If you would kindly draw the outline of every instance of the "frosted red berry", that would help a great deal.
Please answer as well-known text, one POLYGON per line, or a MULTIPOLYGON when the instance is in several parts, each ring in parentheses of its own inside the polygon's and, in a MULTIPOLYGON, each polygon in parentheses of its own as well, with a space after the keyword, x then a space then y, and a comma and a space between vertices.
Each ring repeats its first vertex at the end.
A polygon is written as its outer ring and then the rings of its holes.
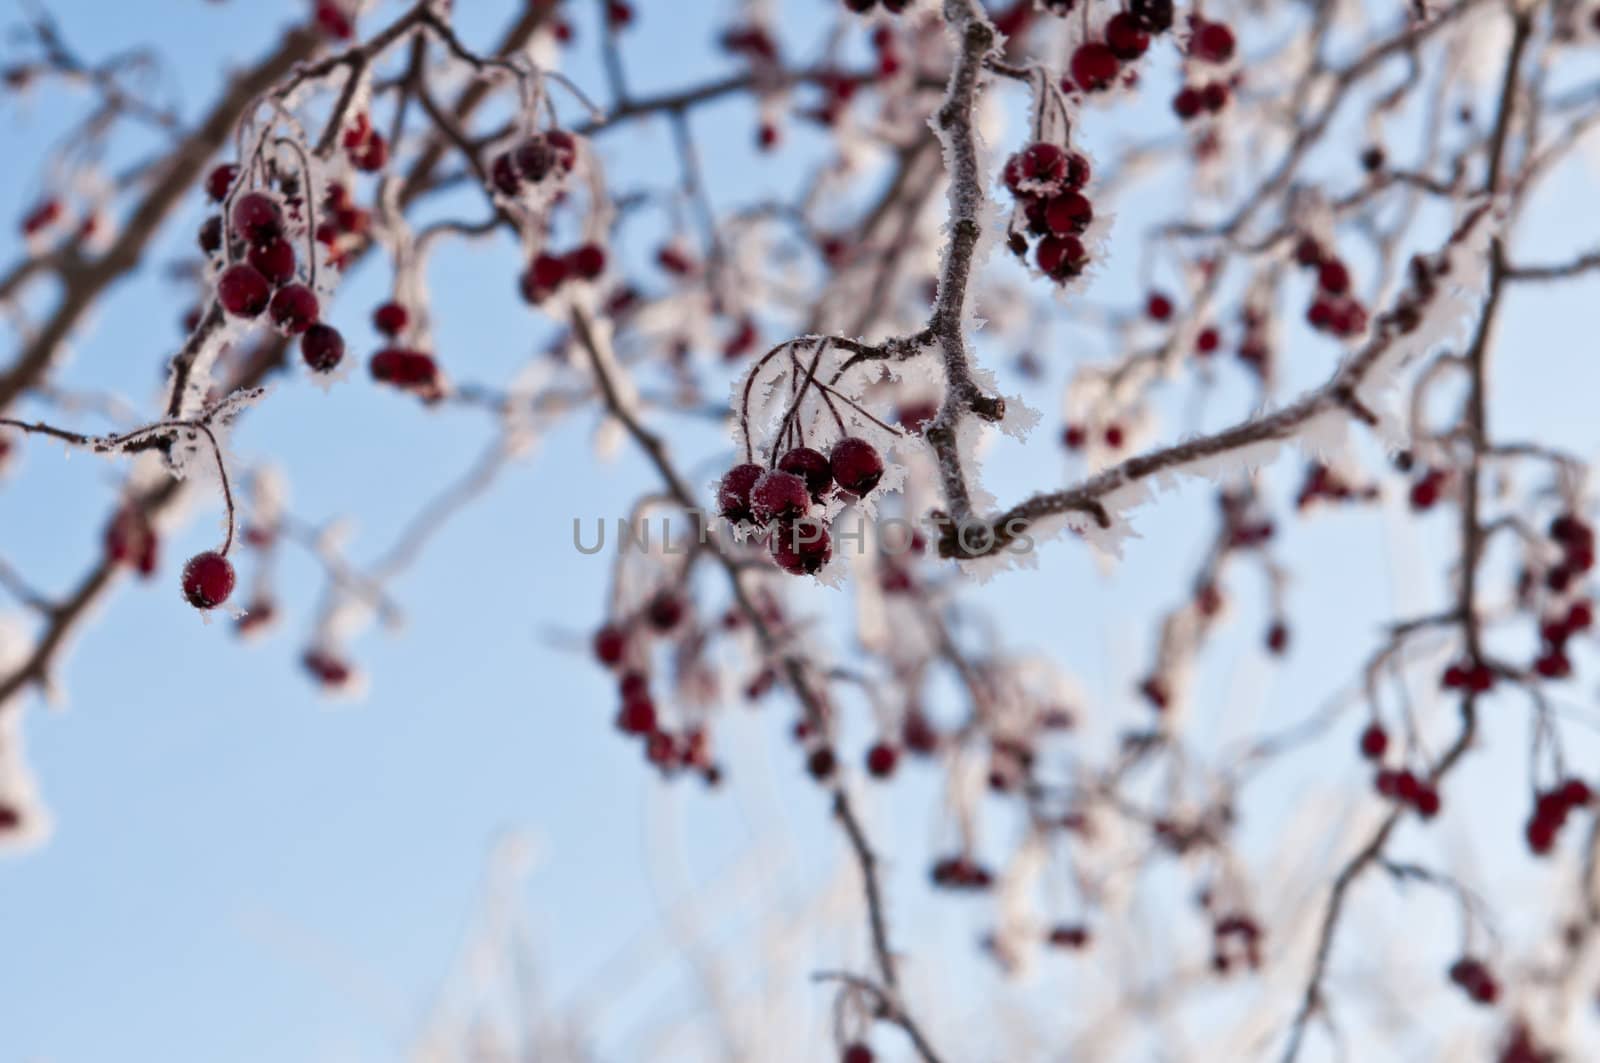
POLYGON ((792 575, 813 575, 827 565, 832 556, 831 536, 826 528, 818 521, 808 518, 778 525, 771 534, 770 549, 771 556, 780 569, 792 575))
POLYGON ((721 516, 733 522, 754 521, 754 516, 751 507, 751 492, 756 483, 766 471, 760 464, 746 463, 731 468, 720 481, 718 491, 718 510, 721 516))
POLYGON ((238 167, 232 164, 217 165, 208 175, 205 184, 206 193, 211 200, 218 203, 222 202, 226 197, 238 175, 238 167))
POLYGON ((279 290, 271 300, 269 314, 276 327, 286 334, 297 335, 304 333, 318 318, 320 310, 316 294, 304 284, 292 284, 279 290))
POLYGON ((235 576, 232 564, 221 554, 215 551, 206 551, 192 557, 185 565, 182 575, 182 587, 185 598, 194 608, 205 610, 213 608, 227 600, 234 588, 235 576))
POLYGON ((338 330, 324 323, 318 322, 309 326, 302 335, 300 343, 302 359, 309 368, 320 373, 330 372, 339 365, 343 358, 345 347, 342 336, 338 330))
POLYGON ((1149 33, 1135 16, 1127 12, 1119 12, 1108 21, 1105 28, 1107 46, 1118 59, 1125 61, 1135 60, 1144 54, 1150 44, 1149 33))
POLYGON ((1070 91, 1075 87, 1086 92, 1095 92, 1107 88, 1115 78, 1120 68, 1119 61, 1109 46, 1101 42, 1091 41, 1080 45, 1074 52, 1069 63, 1070 83, 1062 87, 1070 91))
POLYGON ((267 242, 251 246, 247 254, 247 261, 258 270, 272 286, 277 287, 286 284, 294 278, 296 262, 295 252, 290 244, 281 237, 267 242))
POLYGON ((812 501, 804 479, 798 475, 781 470, 768 470, 756 481, 750 493, 750 509, 756 523, 764 525, 776 521, 790 521, 806 513, 812 501))
POLYGON ((878 485, 885 471, 883 459, 876 448, 866 440, 858 437, 845 437, 836 443, 830 453, 830 465, 834 480, 843 488, 860 498, 867 495, 878 485))
POLYGON ((281 211, 276 201, 264 192, 251 192, 237 198, 232 209, 232 228, 237 235, 253 244, 267 243, 281 236, 283 231, 281 211))
POLYGON ((1094 217, 1092 203, 1078 191, 1068 191, 1051 199, 1045 208, 1045 222, 1050 231, 1059 236, 1082 234, 1094 217))
POLYGON ((253 318, 261 314, 268 306, 272 297, 272 287, 258 269, 246 263, 237 263, 223 272, 217 281, 217 297, 225 310, 236 317, 253 318))
POLYGON ((819 500, 833 483, 830 458, 811 447, 796 447, 785 453, 779 460, 777 466, 779 470, 796 474, 804 480, 813 500, 819 500))

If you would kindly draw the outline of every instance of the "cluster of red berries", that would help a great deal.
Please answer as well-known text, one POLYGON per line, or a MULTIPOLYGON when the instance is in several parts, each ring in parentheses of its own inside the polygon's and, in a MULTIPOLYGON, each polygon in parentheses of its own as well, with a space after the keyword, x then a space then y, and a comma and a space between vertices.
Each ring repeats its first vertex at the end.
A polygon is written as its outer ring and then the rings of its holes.
POLYGON ((1213 922, 1213 942, 1212 969, 1220 974, 1226 974, 1234 965, 1242 963, 1252 970, 1258 970, 1262 962, 1261 947, 1262 929, 1257 921, 1250 915, 1235 913, 1221 916, 1213 922))
POLYGON ((597 244, 587 243, 563 255, 541 250, 521 276, 519 283, 522 295, 531 304, 540 304, 568 281, 593 281, 604 273, 607 262, 606 251, 597 244))
MULTIPOLYGON (((1112 85, 1121 71, 1122 64, 1134 62, 1144 54, 1149 47, 1151 34, 1163 32, 1139 14, 1137 6, 1110 17, 1103 29, 1103 40, 1088 40, 1077 46, 1069 60, 1069 74, 1060 81, 1062 90, 1069 93, 1076 91, 1091 93, 1103 90, 1112 85)), ((1155 21, 1164 16, 1170 26, 1171 10, 1170 4, 1155 21)))
POLYGON ((1494 682, 1494 671, 1484 662, 1468 658, 1464 658, 1447 666, 1441 677, 1441 686, 1445 689, 1464 690, 1475 694, 1484 693, 1492 689, 1494 682))
POLYGON ((643 739, 647 761, 668 775, 681 769, 698 770, 708 782, 720 781, 720 769, 711 761, 708 737, 701 728, 690 728, 678 735, 664 728, 645 671, 629 662, 637 659, 636 650, 640 636, 666 636, 683 624, 688 610, 682 597, 668 589, 653 596, 635 617, 604 625, 594 635, 592 647, 598 662, 617 673, 620 704, 615 723, 620 732, 643 739))
POLYGON ((145 511, 133 503, 124 503, 117 511, 105 530, 104 543, 107 558, 114 563, 132 566, 144 579, 152 576, 157 566, 158 537, 145 511))
POLYGON ((1548 535, 1562 550, 1561 560, 1546 571, 1544 578, 1546 587, 1554 593, 1563 593, 1577 579, 1594 568, 1596 557, 1594 532, 1591 525, 1571 513, 1560 515, 1551 522, 1548 535))
MULTIPOLYGON (((227 236, 233 251, 242 246, 245 261, 236 261, 224 268, 217 281, 217 298, 226 312, 238 318, 256 318, 265 310, 278 330, 287 335, 301 335, 319 320, 320 304, 311 287, 297 280, 297 254, 288 239, 282 208, 275 197, 261 190, 240 194, 233 202, 227 236)), ((207 182, 208 193, 216 201, 224 200, 237 171, 229 164, 214 169, 207 182)), ((201 232, 201 247, 211 253, 220 250, 224 236, 220 217, 211 218, 201 232)))
POLYGON ((577 154, 577 142, 573 135, 563 130, 553 129, 526 138, 513 148, 497 156, 491 164, 490 177, 496 189, 506 197, 515 197, 521 194, 526 183, 537 185, 554 176, 558 178, 570 173, 575 166, 577 154))
POLYGON ((1335 470, 1322 462, 1314 462, 1307 466, 1306 476, 1296 496, 1296 508, 1304 511, 1319 499, 1333 502, 1370 501, 1378 499, 1379 491, 1375 485, 1357 486, 1350 483, 1335 470))
POLYGON ((1525 838, 1531 852, 1537 855, 1546 855, 1553 849, 1557 835, 1565 824, 1570 813, 1591 804, 1593 797, 1592 789, 1581 778, 1569 777, 1554 787, 1537 794, 1533 811, 1525 827, 1525 838))
POLYGON ((365 241, 371 225, 370 212, 355 204, 343 182, 328 182, 322 206, 322 216, 315 232, 316 241, 326 247, 328 263, 337 269, 343 269, 351 253, 365 241))
POLYGON ((341 144, 352 164, 359 170, 370 173, 382 170, 388 159, 388 145, 386 139, 372 125, 368 115, 362 111, 344 131, 341 144))
POLYGON ((936 886, 948 889, 966 891, 981 891, 990 888, 994 881, 993 872, 967 856, 957 855, 938 859, 934 864, 930 873, 931 882, 936 886))
POLYGON ((1375 788, 1381 796, 1411 807, 1424 819, 1433 819, 1441 809, 1441 797, 1436 787, 1430 782, 1422 779, 1409 769, 1392 769, 1382 768, 1375 775, 1375 788))
POLYGON ((811 516, 811 512, 836 490, 857 500, 869 494, 879 483, 885 470, 883 459, 871 442, 849 435, 836 442, 828 455, 805 445, 788 450, 771 470, 750 462, 733 467, 720 481, 717 506, 722 517, 736 524, 753 524, 769 531, 769 549, 774 562, 785 571, 797 575, 817 573, 833 556, 829 530, 811 516))
POLYGON ((231 594, 235 585, 235 574, 232 564, 218 551, 203 551, 188 560, 182 574, 182 590, 187 601, 198 610, 209 610, 224 602, 231 594))
POLYGON ((1184 121, 1192 120, 1203 112, 1217 114, 1226 108, 1232 96, 1231 79, 1227 81, 1218 80, 1199 85, 1184 85, 1175 95, 1172 102, 1174 112, 1184 121))
POLYGON ((1351 277, 1348 269, 1337 256, 1324 249, 1316 239, 1306 234, 1299 239, 1295 251, 1296 262, 1304 268, 1316 270, 1318 291, 1307 311, 1307 321, 1314 328, 1344 338, 1356 336, 1366 328, 1368 319, 1365 307, 1351 293, 1351 277))
MULTIPOLYGON (((1040 238, 1035 250, 1035 263, 1041 271, 1060 283, 1080 275, 1088 263, 1088 254, 1080 238, 1094 217, 1092 202, 1081 192, 1090 179, 1091 169, 1087 157, 1052 143, 1038 140, 1007 159, 1002 179, 1023 210, 1028 235, 1040 238)), ((1020 258, 1025 258, 1029 248, 1027 236, 1013 230, 1008 236, 1010 249, 1020 258)))
POLYGON ((1591 627, 1594 621, 1593 608, 1588 599, 1580 599, 1570 604, 1563 615, 1546 619, 1539 628, 1542 642, 1540 655, 1534 660, 1534 672, 1546 679, 1560 679, 1570 676, 1573 667, 1567 651, 1567 644, 1573 636, 1591 627))
POLYGON ((1456 960, 1447 971, 1451 982, 1460 987, 1474 1003, 1490 1006, 1498 1000, 1500 988, 1485 962, 1476 958, 1464 956, 1456 960))
POLYGON ((872 11, 881 4, 882 8, 890 14, 901 14, 910 7, 913 0, 844 0, 844 6, 851 11, 861 15, 872 11))
POLYGON ((411 321, 411 314, 403 305, 391 301, 376 307, 372 317, 374 328, 388 339, 389 343, 373 355, 369 362, 369 371, 373 379, 413 394, 427 402, 435 401, 443 396, 443 388, 437 363, 432 355, 403 344, 400 340, 411 321))

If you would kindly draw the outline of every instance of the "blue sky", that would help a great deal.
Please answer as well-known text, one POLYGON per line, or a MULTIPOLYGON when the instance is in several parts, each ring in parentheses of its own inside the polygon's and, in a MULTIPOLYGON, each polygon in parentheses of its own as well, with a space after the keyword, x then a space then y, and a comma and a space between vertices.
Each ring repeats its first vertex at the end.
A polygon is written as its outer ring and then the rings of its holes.
MULTIPOLYGON (((538 942, 537 961, 555 1001, 576 1000, 629 947, 663 930, 663 911, 753 853, 783 854, 766 892, 746 896, 718 931, 737 936, 746 907, 793 900, 826 881, 844 855, 785 737, 790 709, 732 710, 726 792, 658 782, 611 728, 611 683, 575 648, 601 616, 607 562, 572 552, 570 517, 619 514, 652 479, 631 452, 597 470, 586 416, 563 425, 447 528, 393 589, 409 619, 402 632, 364 636, 356 651, 373 689, 358 706, 321 702, 295 664, 319 585, 311 563, 291 554, 282 589, 291 617, 264 642, 244 644, 179 603, 177 565, 213 535, 215 506, 202 498, 150 584, 127 579, 75 644, 62 673, 63 712, 28 706, 27 746, 57 828, 48 846, 0 863, 0 1060, 377 1060, 397 1058, 415 1033, 478 909, 485 864, 497 840, 521 830, 537 839, 538 863, 519 899, 538 942), (681 863, 652 855, 665 830, 681 836, 681 863)), ((1299 719, 1361 663, 1381 617, 1427 611, 1440 591, 1448 517, 1415 523, 1362 510, 1295 524, 1285 548, 1301 572, 1290 593, 1296 649, 1282 668, 1259 661, 1259 588, 1242 576, 1239 615, 1209 652, 1201 700, 1218 706, 1257 702, 1268 721, 1299 719)), ((325 394, 294 373, 242 425, 234 444, 251 461, 270 455, 289 475, 293 512, 305 519, 355 515, 354 556, 375 558, 421 502, 473 462, 490 428, 471 412, 430 413, 355 376, 325 394)), ((1082 675, 1098 715, 1131 722, 1142 716, 1128 689, 1146 659, 1149 617, 1172 600, 1200 553, 1191 531, 1213 505, 1206 490, 1187 489, 1145 514, 1127 560, 1108 578, 1072 543, 1049 544, 1040 572, 1004 575, 975 595, 1006 610, 1017 643, 1061 658, 1082 675)), ((1586 343, 1593 299, 1576 283, 1510 303, 1495 375, 1495 428, 1593 452, 1597 372, 1586 343)), ((970 966, 972 1000, 1010 991, 1026 1002, 1054 998, 1085 972, 1058 965, 1025 990, 1004 990, 969 948, 986 919, 980 905, 930 896, 922 881, 938 838, 933 774, 911 770, 869 804, 889 854, 896 938, 927 967, 970 966)), ((198 112, 224 66, 262 52, 293 5, 154 0, 122 6, 72 0, 53 5, 70 40, 90 56, 152 38, 180 62, 169 73, 187 116, 198 112)), ((97 552, 116 470, 34 443, 0 495, 0 555, 50 590, 66 586, 97 552)), ((458 379, 504 382, 538 344, 542 325, 515 297, 511 248, 449 249, 431 273, 440 346, 458 379)), ((120 286, 77 344, 61 380, 151 402, 186 303, 156 268, 120 286)), ((721 67, 708 50, 713 3, 689 13, 646 1, 629 57, 636 92, 685 84, 721 67)), ((787 187, 797 155, 759 164, 748 150, 751 108, 731 102, 696 117, 719 202, 787 187)), ((614 1002, 595 1025, 606 1058, 639 1059, 635 1031, 698 1004, 691 969, 666 960, 614 1002)), ((3 108, 12 165, 0 171, 0 212, 18 216, 39 190, 34 170, 63 113, 48 95, 3 108)), ((989 489, 1009 500, 1061 475, 1054 390, 1040 388, 1045 420, 1027 457, 1008 443, 988 462, 989 489)), ((361 358, 376 340, 364 320, 388 279, 368 266, 347 280, 332 316, 361 358)), ((1587 203, 1578 172, 1529 225, 1529 259, 1575 250, 1564 212, 1587 203)), ((1361 771, 1339 737, 1306 775, 1271 776, 1260 785, 1285 796, 1310 786, 1359 788, 1361 771)), ((1520 786, 1520 714, 1488 721, 1510 752, 1477 758, 1460 787, 1520 786)), ((664 126, 621 145, 607 142, 620 182, 653 176, 651 158, 670 158, 664 126)), ((797 972, 861 962, 863 942, 854 931, 818 934, 797 972)), ((727 443, 705 428, 674 429, 686 465, 714 467, 727 443)), ((201 212, 197 192, 148 261, 160 265, 186 249, 201 212)), ((1290 378, 1311 383, 1332 363, 1331 345, 1299 337, 1290 378)), ((1132 263, 1112 263, 1092 295, 1126 304, 1137 298, 1132 263)), ((461 4, 464 38, 491 41, 500 4, 461 4)), ((1441 929, 1440 962, 1448 962, 1451 913, 1417 896, 1408 916, 1441 929)), ((1223 371, 1218 404, 1239 413, 1249 401, 1242 372, 1223 371)), ((1091 349, 1046 352, 1053 387, 1074 362, 1105 354, 1091 349)), ((1482 831, 1513 831, 1521 808, 1485 806, 1482 831)), ((784 5, 802 35, 815 30, 817 4, 784 5)), ((845 637, 837 596, 820 591, 813 599, 845 637)), ((573 69, 583 85, 602 85, 586 51, 573 69)), ((828 998, 814 991, 809 1019, 826 1023, 828 998)), ((1277 491, 1293 490, 1293 462, 1282 462, 1277 491)))

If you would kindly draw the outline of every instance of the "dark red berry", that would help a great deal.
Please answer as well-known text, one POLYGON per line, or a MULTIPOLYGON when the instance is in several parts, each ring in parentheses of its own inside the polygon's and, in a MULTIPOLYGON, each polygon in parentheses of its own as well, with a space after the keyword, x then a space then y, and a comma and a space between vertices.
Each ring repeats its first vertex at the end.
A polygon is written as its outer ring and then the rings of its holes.
POLYGON ((233 566, 223 555, 215 551, 206 551, 192 557, 185 565, 182 575, 182 587, 186 600, 197 609, 208 610, 224 602, 231 594, 236 581, 233 566))
POLYGON ((252 244, 268 243, 282 235, 282 216, 277 202, 268 194, 261 192, 250 192, 238 198, 234 204, 232 214, 232 226, 235 233, 252 244))
POLYGON ((1050 235, 1039 242, 1036 252, 1036 263, 1042 272, 1058 280, 1066 280, 1080 275, 1087 264, 1087 254, 1081 242, 1074 236, 1062 236, 1050 235))
POLYGON ((232 164, 223 164, 214 168, 207 176, 205 186, 207 194, 212 201, 219 203, 225 199, 238 175, 238 167, 232 164))
POLYGON ((258 269, 246 263, 237 263, 223 272, 217 281, 217 296, 226 312, 238 317, 254 318, 267 308, 272 298, 271 286, 258 269))
POLYGON ((718 502, 719 512, 725 519, 735 522, 754 521, 751 505, 751 492, 756 483, 766 471, 760 464, 747 463, 733 467, 721 480, 718 490, 718 502))
POLYGON ((804 515, 812 504, 805 480, 801 476, 782 470, 768 470, 756 481, 750 493, 750 509, 756 523, 764 525, 776 521, 789 521, 804 515))
POLYGON ((784 454, 778 461, 777 469, 798 475, 804 480, 813 500, 820 501, 822 496, 834 484, 829 458, 813 448, 805 447, 796 447, 784 454))
POLYGON ((1203 61, 1218 64, 1225 63, 1231 59, 1235 50, 1235 40, 1233 32, 1227 25, 1217 22, 1204 21, 1197 18, 1188 48, 1190 54, 1203 61))
POLYGON ((1125 61, 1135 60, 1144 54, 1149 45, 1149 33, 1135 16, 1127 12, 1120 12, 1112 17, 1106 24, 1105 31, 1107 46, 1118 59, 1125 61))
POLYGON ((771 534, 770 550, 772 558, 779 568, 792 575, 811 575, 821 570, 832 558, 831 536, 818 520, 806 518, 778 525, 771 534))
POLYGON ((604 250, 596 244, 584 244, 568 254, 565 260, 568 272, 573 275, 585 280, 594 280, 604 272, 606 265, 606 256, 604 250))
POLYGON ((330 372, 341 363, 344 353, 344 341, 338 330, 324 323, 319 322, 310 325, 301 337, 301 354, 306 365, 314 371, 322 373, 330 372))
POLYGON ((1069 191, 1051 199, 1045 208, 1045 221, 1050 231, 1059 236, 1081 234, 1093 219, 1093 208, 1091 202, 1078 191, 1069 191))
POLYGON ((1147 297, 1146 314, 1152 319, 1158 321, 1166 321, 1171 317, 1174 307, 1169 297, 1159 292, 1153 292, 1147 297))
POLYGON ((669 591, 663 591, 653 597, 646 608, 646 616, 650 624, 656 631, 664 633, 673 630, 682 620, 685 610, 682 598, 669 591))
POLYGON ((252 246, 247 253, 247 261, 257 269, 273 287, 279 287, 291 281, 295 274, 296 257, 292 246, 285 240, 278 238, 265 243, 252 246))
POLYGON ((609 624, 600 628, 593 637, 593 650, 598 661, 608 667, 613 667, 622 661, 627 645, 627 634, 622 628, 609 624))
POLYGON ((883 459, 875 447, 867 441, 858 437, 845 437, 836 443, 830 453, 830 464, 833 477, 841 487, 859 497, 863 497, 872 491, 880 481, 885 470, 883 459))
POLYGON ((302 284, 293 284, 279 290, 271 301, 269 312, 274 324, 283 332, 290 335, 301 334, 317 321, 319 314, 319 304, 315 293, 308 287, 302 284))
POLYGON ((384 335, 393 338, 401 334, 406 328, 409 322, 409 312, 403 305, 391 301, 380 305, 374 310, 372 320, 375 329, 384 335))
POLYGON ((223 229, 221 217, 215 215, 208 218, 202 225, 198 233, 197 242, 204 253, 208 255, 214 255, 222 249, 223 229))
POLYGON ((859 1042, 846 1046, 841 1055, 841 1063, 874 1063, 875 1055, 868 1046, 859 1042))
POLYGON ((1107 88, 1115 78, 1120 68, 1119 61, 1109 46, 1101 42, 1091 41, 1079 45, 1072 55, 1069 66, 1071 76, 1069 84, 1062 86, 1070 92, 1074 87, 1086 92, 1095 92, 1107 88))
POLYGON ((1381 725, 1375 722, 1370 724, 1362 731, 1359 742, 1360 751, 1362 756, 1371 760, 1378 760, 1382 758, 1387 749, 1389 740, 1387 733, 1381 725))
POLYGON ((879 778, 886 778, 893 774, 898 760, 898 750, 893 746, 879 741, 869 748, 866 758, 867 771, 873 776, 879 778))
POLYGON ((1189 86, 1184 86, 1175 96, 1173 100, 1173 108, 1180 118, 1186 121, 1198 115, 1204 107, 1205 102, 1203 93, 1199 89, 1189 86))

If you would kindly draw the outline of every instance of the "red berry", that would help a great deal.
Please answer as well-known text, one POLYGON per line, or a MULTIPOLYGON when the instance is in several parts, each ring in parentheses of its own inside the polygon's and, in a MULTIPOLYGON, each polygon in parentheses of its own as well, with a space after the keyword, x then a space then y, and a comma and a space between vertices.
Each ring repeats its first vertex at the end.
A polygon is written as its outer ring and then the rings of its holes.
POLYGON ((811 752, 807 759, 807 770, 815 779, 822 780, 831 776, 835 770, 837 762, 836 757, 832 750, 826 747, 822 747, 811 752))
POLYGON ((247 261, 257 269, 273 287, 278 287, 291 281, 295 274, 296 257, 293 247, 286 241, 280 238, 252 246, 247 252, 247 261))
POLYGON ((223 228, 220 216, 211 216, 202 225, 198 233, 197 241, 204 254, 213 255, 221 250, 223 238, 223 228))
POLYGON ((235 200, 232 213, 232 226, 235 233, 252 244, 267 243, 279 237, 283 232, 281 211, 276 201, 264 192, 249 192, 235 200))
POLYGON ((1362 756, 1371 760, 1378 760, 1382 758, 1388 746, 1389 739, 1386 731, 1380 724, 1373 722, 1366 727, 1361 733, 1359 745, 1362 756))
POLYGON ((1211 82, 1201 92, 1201 99, 1205 110, 1214 114, 1219 112, 1225 108, 1230 98, 1230 93, 1227 85, 1221 82, 1211 82))
POLYGON ((682 599, 671 592, 663 591, 652 598, 647 607, 646 616, 652 628, 661 633, 669 632, 681 622, 685 611, 682 599))
POLYGON ((391 301, 380 305, 374 310, 372 319, 375 329, 386 336, 393 338, 403 332, 409 323, 409 312, 403 305, 391 301))
POLYGON ((1051 232, 1059 236, 1081 234, 1088 226, 1093 217, 1093 208, 1091 202, 1079 192, 1069 191, 1050 200, 1045 209, 1045 221, 1051 232))
POLYGON ((354 34, 354 26, 351 19, 334 0, 319 0, 315 9, 314 16, 317 24, 326 35, 338 40, 349 40, 354 34))
POLYGON ((1193 87, 1185 86, 1173 98, 1173 108, 1180 118, 1186 121, 1198 115, 1204 106, 1204 97, 1201 91, 1193 87))
POLYGON ((1235 38, 1230 28, 1222 23, 1197 20, 1188 47, 1189 53, 1200 60, 1217 64, 1225 63, 1231 59, 1235 50, 1235 38))
POLYGON ((885 470, 883 459, 875 447, 865 440, 857 437, 845 437, 835 444, 830 453, 830 465, 834 480, 844 489, 859 497, 863 497, 872 491, 880 481, 885 470))
POLYGON ((436 382, 438 368, 432 357, 424 353, 404 348, 386 348, 376 353, 369 362, 369 370, 374 379, 403 388, 426 389, 436 382))
POLYGON ((1088 928, 1080 924, 1061 924, 1052 928, 1049 934, 1049 943, 1056 947, 1076 950, 1086 947, 1090 937, 1088 928))
POLYGON ((309 326, 301 337, 301 354, 306 365, 314 371, 324 373, 332 371, 342 360, 344 353, 344 342, 340 333, 334 328, 324 323, 318 322, 309 326))
POLYGON ((1158 292, 1153 292, 1147 297, 1146 314, 1152 319, 1158 321, 1167 321, 1171 316, 1175 307, 1168 296, 1158 292))
POLYGON ((752 463, 746 463, 734 467, 726 473, 719 484, 718 495, 719 512, 725 519, 735 522, 754 521, 751 507, 751 493, 755 484, 766 471, 762 466, 752 463))
POLYGON ((192 557, 185 565, 182 575, 182 586, 185 597, 195 608, 205 610, 213 608, 226 600, 234 589, 235 577, 233 566, 222 554, 214 551, 206 551, 192 557))
POLYGON ((624 0, 607 0, 606 7, 606 18, 609 25, 614 28, 618 29, 628 26, 633 21, 634 13, 632 5, 624 0))
POLYGON ((1120 68, 1118 58, 1107 44, 1091 41, 1079 45, 1072 55, 1069 66, 1071 75, 1070 83, 1063 85, 1064 90, 1070 91, 1075 87, 1086 92, 1096 92, 1108 87, 1115 78, 1120 68))
POLYGON ((537 303, 554 291, 568 278, 568 265, 565 258, 541 251, 534 259, 522 278, 522 290, 525 298, 532 303, 537 303))
POLYGON ((1215 327, 1208 326, 1199 333, 1196 339, 1196 351, 1202 355, 1211 355, 1220 347, 1220 334, 1215 327))
POLYGON ((756 481, 750 493, 750 507, 755 523, 764 525, 777 521, 789 521, 804 515, 812 504, 805 480, 801 476, 782 470, 768 470, 756 481))
POLYGON ((1108 21, 1105 28, 1106 39, 1108 47, 1117 58, 1124 61, 1134 60, 1142 56, 1149 46, 1149 34, 1136 17, 1126 12, 1119 12, 1108 21))
POLYGON ((1570 807, 1576 807, 1588 804, 1593 798, 1592 790, 1583 780, 1576 778, 1569 778, 1562 783, 1559 792, 1562 801, 1570 807))
POLYGON ((1350 278, 1348 270, 1343 263, 1336 259, 1329 258, 1323 261, 1319 268, 1318 279, 1321 289, 1331 294, 1342 295, 1348 291, 1350 286, 1350 278))
POLYGON ((279 290, 272 299, 269 312, 274 324, 283 332, 290 335, 301 334, 317 321, 319 314, 319 304, 316 296, 310 288, 302 284, 293 284, 279 290))
POLYGON ((522 190, 522 176, 512 153, 508 152, 495 157, 491 165, 490 176, 495 188, 502 194, 508 197, 516 197, 522 190))
POLYGON ((1036 263, 1042 271, 1057 280, 1066 280, 1080 275, 1087 264, 1087 254, 1081 242, 1075 236, 1060 236, 1050 235, 1040 241, 1036 251, 1036 263))
POLYGON ((898 759, 898 752, 895 747, 879 741, 869 748, 866 759, 867 770, 873 776, 879 778, 886 778, 894 772, 898 759))
POLYGON ((565 263, 569 273, 585 280, 594 280, 604 272, 606 264, 606 255, 602 248, 594 244, 584 244, 566 256, 565 263))
POLYGON ((1106 445, 1112 449, 1119 449, 1125 441, 1125 433, 1120 425, 1113 423, 1104 428, 1103 439, 1106 445))
POLYGON ((844 1049, 841 1058, 841 1063, 874 1063, 875 1055, 867 1045, 857 1042, 849 1045, 844 1049))
POLYGON ((267 308, 272 298, 271 286, 258 269, 246 263, 237 263, 223 272, 217 281, 217 296, 226 312, 238 317, 254 318, 267 308))
POLYGON ((593 640, 593 650, 598 661, 609 668, 620 663, 623 658, 627 644, 627 636, 625 631, 619 627, 609 624, 600 628, 595 634, 593 640))
POLYGON ((1270 626, 1266 637, 1266 645, 1270 652, 1281 655, 1285 652, 1289 641, 1289 629, 1283 622, 1277 621, 1270 626))
POLYGON ((617 722, 618 728, 628 734, 647 735, 655 732, 658 719, 653 701, 646 695, 625 701, 618 715, 617 722))
POLYGON ((207 177, 205 184, 207 194, 212 201, 219 203, 225 199, 238 175, 238 167, 232 164, 223 164, 214 168, 207 177))
POLYGON ((804 480, 813 500, 820 501, 822 496, 834 484, 829 458, 813 448, 807 447, 796 447, 784 454, 777 463, 777 469, 798 475, 804 480))
POLYGON ((831 538, 826 528, 814 519, 806 518, 779 525, 772 533, 770 547, 771 556, 780 569, 793 575, 813 575, 826 565, 832 557, 831 538))

